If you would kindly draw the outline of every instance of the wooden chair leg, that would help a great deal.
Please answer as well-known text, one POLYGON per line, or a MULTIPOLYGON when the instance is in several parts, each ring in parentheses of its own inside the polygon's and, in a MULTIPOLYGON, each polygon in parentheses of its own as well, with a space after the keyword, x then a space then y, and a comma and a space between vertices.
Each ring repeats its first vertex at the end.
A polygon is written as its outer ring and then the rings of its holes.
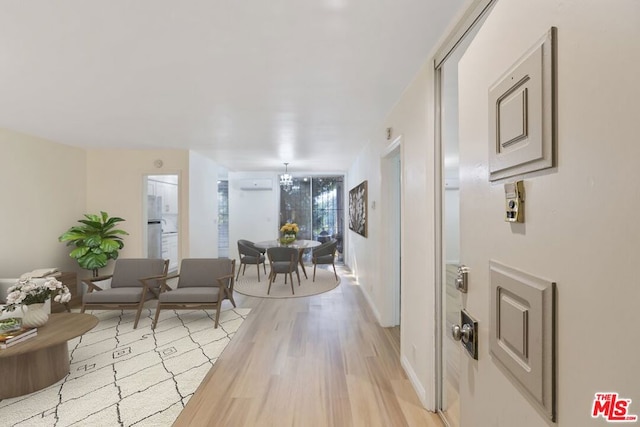
MULTIPOLYGON (((295 292, 294 289, 292 273, 290 272, 289 272, 291 287, 293 296, 294 294, 295 296, 295 292)), ((286 278, 286 273, 285 276, 286 278)))
POLYGON ((315 262, 314 264, 313 278, 313 282, 315 282, 316 271, 316 267, 317 265, 315 262))
POLYGON ((221 310, 222 300, 219 300, 217 304, 215 320, 214 327, 214 329, 218 328, 219 322, 220 312, 221 310))
POLYGON ((158 302, 156 309, 156 311, 152 325, 152 329, 155 329, 159 316, 159 315, 161 308, 160 302, 158 302))
POLYGON ((134 327, 132 328, 136 329, 139 321, 145 300, 144 299, 144 295, 143 293, 143 298, 140 302, 137 310, 136 317, 134 323, 134 327))
POLYGON ((242 268, 242 264, 238 269, 238 271, 236 279, 237 281, 239 278, 239 276, 242 268))
POLYGON ((271 287, 271 286, 277 275, 277 273, 272 272, 271 276, 270 277, 268 289, 267 294, 269 295, 271 287))
POLYGON ((260 277, 259 264, 256 264, 257 270, 258 282, 260 282, 260 277))
POLYGON ((336 271, 335 264, 332 264, 336 281, 338 280, 337 272, 336 271))

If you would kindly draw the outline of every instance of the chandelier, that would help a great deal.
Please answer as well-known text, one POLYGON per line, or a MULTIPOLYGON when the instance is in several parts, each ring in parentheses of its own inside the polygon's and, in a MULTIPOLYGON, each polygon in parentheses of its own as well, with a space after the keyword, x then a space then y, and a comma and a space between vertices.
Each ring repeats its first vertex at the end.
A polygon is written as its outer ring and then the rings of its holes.
POLYGON ((284 163, 285 167, 285 173, 281 175, 280 176, 280 185, 282 189, 283 190, 287 192, 291 190, 293 183, 293 179, 292 175, 288 174, 288 164, 290 163, 284 163))

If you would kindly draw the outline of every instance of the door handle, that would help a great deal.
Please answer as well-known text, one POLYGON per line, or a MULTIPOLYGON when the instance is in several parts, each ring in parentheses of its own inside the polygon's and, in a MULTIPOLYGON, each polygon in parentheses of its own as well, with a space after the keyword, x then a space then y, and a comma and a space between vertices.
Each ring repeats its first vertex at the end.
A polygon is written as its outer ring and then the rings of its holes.
POLYGON ((470 324, 465 324, 461 327, 457 325, 453 325, 451 330, 452 336, 455 341, 462 341, 466 343, 473 339, 473 328, 470 324))

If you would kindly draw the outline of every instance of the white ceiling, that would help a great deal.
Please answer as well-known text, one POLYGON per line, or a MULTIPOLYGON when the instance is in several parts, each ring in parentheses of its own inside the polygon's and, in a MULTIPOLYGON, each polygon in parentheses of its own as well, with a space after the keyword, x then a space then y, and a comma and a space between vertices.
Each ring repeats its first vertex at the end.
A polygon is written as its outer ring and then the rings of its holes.
POLYGON ((211 151, 219 163, 231 170, 275 170, 290 162, 289 171, 345 171, 384 119, 430 53, 451 20, 466 3, 462 0, 225 0, 0 0, 0 126, 73 146, 150 149, 155 148, 186 148, 211 151))

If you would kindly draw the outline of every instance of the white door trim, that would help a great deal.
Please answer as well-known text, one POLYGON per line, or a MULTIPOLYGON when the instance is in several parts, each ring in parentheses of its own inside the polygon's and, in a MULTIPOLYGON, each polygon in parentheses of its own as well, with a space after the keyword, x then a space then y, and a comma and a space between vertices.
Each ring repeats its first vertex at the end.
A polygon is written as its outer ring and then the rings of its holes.
POLYGON ((381 317, 382 326, 395 326, 400 324, 401 318, 401 256, 395 257, 394 254, 401 254, 402 216, 402 164, 403 160, 402 141, 402 134, 394 139, 381 155, 381 204, 380 202, 382 230, 383 235, 381 241, 389 243, 381 254, 380 271, 384 283, 389 283, 386 293, 390 302, 381 317), (396 164, 395 159, 399 159, 399 165, 396 164))

